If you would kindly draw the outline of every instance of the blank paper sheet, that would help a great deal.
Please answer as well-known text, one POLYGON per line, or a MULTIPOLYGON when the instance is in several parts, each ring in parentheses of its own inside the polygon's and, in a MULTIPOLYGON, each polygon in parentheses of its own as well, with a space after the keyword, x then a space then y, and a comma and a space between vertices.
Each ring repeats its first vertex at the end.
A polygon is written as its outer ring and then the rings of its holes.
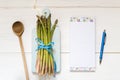
POLYGON ((70 71, 95 71, 95 19, 87 17, 71 17, 70 22, 70 71))

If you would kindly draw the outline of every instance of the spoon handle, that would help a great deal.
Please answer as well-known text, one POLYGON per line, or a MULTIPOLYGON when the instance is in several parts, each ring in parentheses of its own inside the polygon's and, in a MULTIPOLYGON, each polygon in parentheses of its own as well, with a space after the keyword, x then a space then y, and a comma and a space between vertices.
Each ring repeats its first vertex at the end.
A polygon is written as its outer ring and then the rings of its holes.
POLYGON ((26 78, 26 80, 29 80, 28 71, 26 60, 25 56, 24 49, 22 41, 22 37, 19 37, 20 46, 21 48, 22 56, 24 67, 26 78))

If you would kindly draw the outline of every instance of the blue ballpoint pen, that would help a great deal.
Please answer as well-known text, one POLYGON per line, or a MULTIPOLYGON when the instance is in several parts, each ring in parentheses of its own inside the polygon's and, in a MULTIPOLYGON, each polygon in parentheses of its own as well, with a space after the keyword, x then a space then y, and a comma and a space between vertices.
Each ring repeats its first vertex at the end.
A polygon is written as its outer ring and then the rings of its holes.
POLYGON ((104 30, 102 36, 101 47, 100 51, 100 55, 99 59, 100 57, 100 62, 99 63, 101 64, 103 56, 104 47, 106 39, 106 30, 104 30))

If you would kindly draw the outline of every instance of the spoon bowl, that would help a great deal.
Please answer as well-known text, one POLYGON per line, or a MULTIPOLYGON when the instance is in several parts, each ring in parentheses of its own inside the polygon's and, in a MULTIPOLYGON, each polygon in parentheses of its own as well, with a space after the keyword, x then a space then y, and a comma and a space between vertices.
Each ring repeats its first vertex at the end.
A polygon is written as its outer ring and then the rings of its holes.
POLYGON ((17 21, 14 23, 13 23, 12 27, 13 31, 16 35, 20 37, 23 33, 24 31, 24 27, 22 23, 23 22, 17 21))

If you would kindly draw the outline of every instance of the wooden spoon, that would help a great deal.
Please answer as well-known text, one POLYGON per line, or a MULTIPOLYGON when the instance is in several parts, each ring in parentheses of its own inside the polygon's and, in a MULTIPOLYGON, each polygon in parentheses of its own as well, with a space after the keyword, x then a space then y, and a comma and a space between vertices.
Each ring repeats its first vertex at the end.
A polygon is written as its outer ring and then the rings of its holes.
POLYGON ((26 65, 26 60, 25 56, 24 49, 22 41, 22 35, 24 31, 24 27, 22 23, 23 22, 17 21, 14 23, 13 22, 12 28, 13 32, 18 36, 20 44, 22 54, 23 64, 24 62, 24 67, 26 78, 26 80, 29 80, 28 72, 27 63, 26 65))

